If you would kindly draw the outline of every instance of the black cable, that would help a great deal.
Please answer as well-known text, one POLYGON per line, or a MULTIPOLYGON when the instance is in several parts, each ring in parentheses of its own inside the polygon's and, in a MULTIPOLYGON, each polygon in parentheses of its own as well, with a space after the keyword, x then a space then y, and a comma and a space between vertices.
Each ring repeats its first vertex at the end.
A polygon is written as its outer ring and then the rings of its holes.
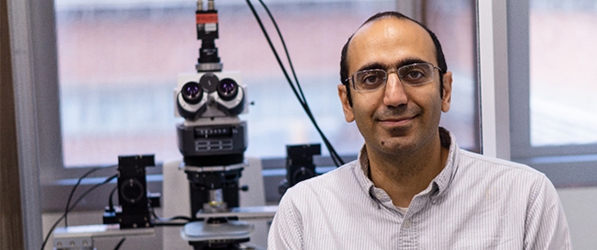
MULTIPOLYGON (((288 76, 287 79, 297 98, 301 104, 306 113, 314 125, 321 137, 329 151, 330 155, 336 166, 339 166, 340 164, 344 164, 342 160, 337 153, 329 141, 325 136, 319 127, 307 103, 297 78, 286 46, 282 35, 273 16, 265 4, 260 0, 259 0, 262 5, 268 14, 274 25, 281 41, 285 51, 298 88, 302 97, 302 100, 299 96, 293 84, 290 80, 288 76)), ((280 60, 276 50, 273 46, 270 39, 257 14, 254 10, 253 13, 260 24, 260 26, 269 43, 272 50, 277 59, 279 64, 283 71, 285 75, 287 75, 286 70, 280 60)), ((252 6, 249 1, 250 8, 252 6)))
POLYGON ((297 97, 302 106, 304 104, 300 97, 299 96, 295 87, 292 83, 291 79, 290 79, 288 74, 282 63, 280 58, 277 52, 276 52, 272 42, 264 27, 264 26, 259 17, 250 0, 246 0, 246 1, 249 6, 261 29, 264 34, 267 41, 278 63, 281 67, 281 69, 288 82, 289 82, 294 93, 297 97))
POLYGON ((155 222, 154 223, 153 225, 157 227, 162 227, 169 226, 178 227, 185 226, 188 222, 155 222))
POLYGON ((185 220, 186 222, 190 222, 195 221, 195 220, 189 217, 183 216, 176 216, 168 218, 162 218, 158 216, 155 212, 156 211, 152 209, 152 214, 156 220, 157 220, 160 222, 169 222, 175 220, 185 220))
POLYGON ((119 242, 114 249, 114 250, 118 250, 126 239, 124 236, 119 242))
POLYGON ((183 226, 187 224, 189 222, 198 221, 198 219, 193 219, 189 217, 183 216, 176 216, 168 218, 161 218, 154 212, 156 211, 152 209, 151 211, 153 216, 154 216, 154 226, 183 226), (170 221, 175 221, 173 220, 183 220, 186 222, 172 222, 170 221))
POLYGON ((118 188, 118 186, 116 186, 116 188, 115 186, 111 192, 110 191, 109 198, 109 210, 112 212, 116 211, 115 210, 113 203, 113 196, 115 192, 118 188))
MULTIPOLYGON (((327 147, 331 157, 337 167, 338 166, 344 163, 341 158, 337 153, 327 138, 323 133, 319 127, 311 111, 303 92, 297 76, 292 63, 289 53, 282 35, 277 23, 274 18, 266 4, 262 0, 258 0, 261 4, 270 18, 275 28, 284 49, 287 59, 295 80, 295 82, 302 97, 302 101, 304 104, 306 113, 310 118, 315 127, 322 138, 327 147)), ((279 66, 283 67, 282 65, 279 66)))
POLYGON ((298 78, 295 72, 287 47, 277 23, 274 18, 269 9, 262 0, 259 0, 259 1, 266 12, 270 18, 274 27, 275 28, 285 52, 288 62, 290 68, 294 79, 302 98, 302 103, 303 103, 308 106, 306 97, 305 97, 301 87, 299 83, 298 78))
POLYGON ((68 208, 65 212, 53 225, 50 229, 43 242, 41 249, 42 250, 44 249, 47 242, 53 231, 60 222, 66 215, 69 212, 88 194, 95 189, 109 182, 118 177, 118 174, 116 174, 112 176, 107 178, 104 182, 100 183, 97 184, 90 188, 85 192, 74 202, 72 206, 68 208))
POLYGON ((118 165, 112 165, 114 166, 104 167, 97 167, 93 168, 80 177, 77 182, 73 187, 67 201, 65 209, 65 217, 64 219, 65 223, 65 227, 69 226, 68 225, 66 211, 67 211, 69 206, 70 206, 70 203, 75 191, 80 184, 82 180, 92 173, 98 170, 112 167, 116 167, 118 165))
POLYGON ((83 178, 87 177, 90 174, 102 168, 93 168, 87 172, 79 178, 77 182, 73 187, 68 197, 68 198, 65 209, 65 218, 64 216, 65 227, 68 227, 68 219, 66 215, 66 211, 67 211, 70 205, 70 203, 75 191, 81 182, 83 178))
POLYGON ((275 27, 282 42, 284 48, 297 85, 300 92, 300 95, 289 76, 268 34, 259 16, 253 6, 250 0, 246 0, 247 3, 260 27, 276 59, 292 90, 295 95, 309 118, 320 135, 324 143, 327 148, 334 163, 337 166, 343 165, 344 163, 340 156, 337 153, 329 141, 325 136, 319 127, 307 103, 297 78, 293 67, 292 66, 291 60, 286 47, 281 33, 271 13, 265 4, 260 0, 260 2, 264 7, 275 27))

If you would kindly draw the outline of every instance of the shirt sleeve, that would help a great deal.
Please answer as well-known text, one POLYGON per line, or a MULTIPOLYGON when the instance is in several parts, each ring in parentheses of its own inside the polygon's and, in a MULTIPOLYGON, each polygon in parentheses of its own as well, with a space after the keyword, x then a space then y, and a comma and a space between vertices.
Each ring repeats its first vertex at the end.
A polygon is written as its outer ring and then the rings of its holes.
POLYGON ((268 250, 295 250, 302 249, 303 245, 303 234, 299 211, 292 201, 291 196, 291 190, 290 188, 280 201, 278 209, 269 230, 268 239, 268 250))
POLYGON ((545 176, 533 186, 532 195, 528 205, 527 216, 525 224, 525 235, 524 239, 525 249, 534 250, 538 250, 551 249, 555 250, 562 249, 572 249, 568 224, 562 206, 555 188, 551 182, 545 176))

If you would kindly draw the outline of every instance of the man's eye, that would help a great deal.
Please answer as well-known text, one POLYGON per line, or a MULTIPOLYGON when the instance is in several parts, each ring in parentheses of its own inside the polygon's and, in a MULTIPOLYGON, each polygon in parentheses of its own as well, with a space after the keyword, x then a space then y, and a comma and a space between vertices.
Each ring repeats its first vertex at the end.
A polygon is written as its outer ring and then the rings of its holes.
POLYGON ((380 79, 380 77, 376 75, 368 75, 370 76, 365 76, 361 82, 365 85, 375 85, 379 83, 380 79))
POLYGON ((408 72, 403 76, 404 80, 411 81, 416 81, 424 78, 425 76, 424 72, 418 71, 413 70, 408 72))

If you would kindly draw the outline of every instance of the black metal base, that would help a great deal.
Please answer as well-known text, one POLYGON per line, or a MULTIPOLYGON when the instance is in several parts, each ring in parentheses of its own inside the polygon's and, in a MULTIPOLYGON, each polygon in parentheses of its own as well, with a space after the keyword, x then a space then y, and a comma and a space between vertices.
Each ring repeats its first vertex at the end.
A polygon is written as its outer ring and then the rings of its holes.
POLYGON ((240 243, 247 242, 249 241, 249 238, 244 238, 242 239, 235 239, 217 240, 213 240, 198 242, 189 242, 190 245, 193 246, 194 250, 241 250, 240 243))

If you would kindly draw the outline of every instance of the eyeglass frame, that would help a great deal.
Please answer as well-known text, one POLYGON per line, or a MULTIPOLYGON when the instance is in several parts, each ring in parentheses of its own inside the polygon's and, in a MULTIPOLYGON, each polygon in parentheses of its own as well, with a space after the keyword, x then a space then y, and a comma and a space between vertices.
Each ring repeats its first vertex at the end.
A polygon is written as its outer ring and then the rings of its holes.
POLYGON ((435 79, 435 68, 439 71, 440 78, 443 72, 444 73, 442 69, 428 62, 417 62, 403 65, 399 67, 388 70, 381 68, 370 69, 360 70, 355 72, 348 78, 344 80, 345 84, 352 85, 352 88, 357 92, 364 93, 368 92, 372 92, 382 88, 387 84, 388 78, 391 73, 396 73, 400 81, 400 82, 404 84, 404 80, 398 73, 402 68, 406 67, 410 67, 418 65, 431 65, 432 69, 433 78, 429 82, 418 84, 410 84, 406 83, 406 85, 411 86, 420 86, 425 85, 434 81, 435 79), (357 89, 354 80, 356 74, 364 72, 369 72, 372 71, 381 71, 385 73, 385 78, 382 84, 377 87, 373 89, 369 89, 365 90, 361 89, 357 89))

